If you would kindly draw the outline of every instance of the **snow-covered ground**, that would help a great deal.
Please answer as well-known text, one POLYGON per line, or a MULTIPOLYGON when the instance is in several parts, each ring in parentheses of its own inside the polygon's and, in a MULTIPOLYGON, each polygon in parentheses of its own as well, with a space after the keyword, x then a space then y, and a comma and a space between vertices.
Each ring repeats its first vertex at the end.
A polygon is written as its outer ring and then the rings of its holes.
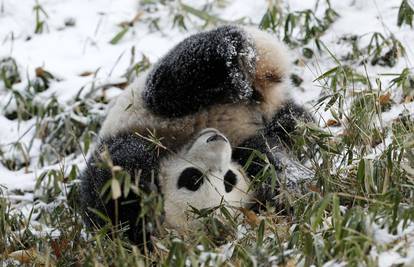
MULTIPOLYGON (((15 59, 18 65, 22 81, 13 85, 13 90, 24 91, 29 81, 35 77, 35 70, 39 67, 52 73, 57 78, 51 82, 49 89, 39 94, 37 101, 45 102, 54 95, 61 106, 72 105, 77 94, 82 89, 81 97, 101 84, 102 88, 97 94, 103 94, 111 100, 123 90, 115 85, 126 82, 125 74, 133 61, 137 62, 145 55, 152 64, 178 42, 190 34, 198 31, 202 24, 198 18, 192 17, 187 31, 172 26, 172 19, 169 15, 175 3, 164 6, 159 5, 159 9, 153 13, 143 9, 138 0, 74 0, 70 1, 56 0, 0 0, 0 58, 11 57, 15 59), (136 20, 116 45, 109 42, 123 29, 118 25, 130 21, 136 20), (42 33, 35 34, 36 18, 35 6, 37 2, 45 12, 40 11, 40 20, 44 21, 42 33), (149 20, 156 17, 160 17, 158 24, 160 31, 151 26, 149 20)), ((398 27, 396 19, 401 0, 331 0, 332 8, 338 12, 340 16, 321 38, 328 49, 339 57, 344 56, 351 50, 350 45, 339 41, 341 37, 352 34, 361 35, 380 32, 387 36, 392 33, 402 43, 406 50, 406 55, 392 68, 367 65, 366 71, 362 65, 356 68, 369 75, 373 82, 378 76, 382 81, 386 91, 388 82, 394 77, 380 75, 384 73, 399 73, 405 68, 411 68, 414 61, 414 30, 408 26, 398 27)), ((70 156, 53 165, 41 167, 38 163, 40 141, 34 137, 36 118, 24 121, 10 120, 4 116, 7 109, 12 109, 14 104, 9 102, 13 94, 0 82, 0 150, 5 154, 18 154, 13 144, 17 141, 25 145, 27 160, 31 163, 25 168, 13 172, 0 164, 0 184, 9 194, 11 199, 19 197, 14 194, 16 189, 26 192, 26 200, 30 202, 37 177, 46 170, 59 168, 64 160, 66 173, 70 171, 70 166, 75 163, 81 168, 84 163, 83 155, 70 156)), ((408 266, 414 266, 414 225, 393 235, 386 233, 372 224, 372 237, 384 248, 387 243, 390 250, 373 248, 370 253, 372 257, 379 260, 379 266, 390 266, 394 263, 404 263, 408 266), (393 246, 395 240, 406 240, 397 247, 393 246), (405 253, 401 251, 401 247, 406 248, 405 253)), ((314 81, 318 76, 337 65, 329 53, 318 53, 314 58, 301 65, 296 65, 294 71, 304 79, 301 88, 292 89, 291 95, 300 103, 312 106, 320 95, 322 90, 319 81, 314 81)), ((246 16, 253 25, 259 23, 268 6, 266 0, 232 0, 223 8, 212 9, 220 18, 233 21, 246 16)), ((403 102, 398 92, 390 91, 396 103, 391 110, 383 114, 385 121, 392 121, 404 110, 414 115, 414 102, 403 102)), ((290 0, 282 3, 291 11, 314 8, 315 0, 290 0)), ((331 117, 331 113, 319 111, 314 114, 321 117, 321 127, 331 117)), ((203 1, 183 1, 192 7, 201 7, 203 1)), ((294 49, 292 59, 302 58, 300 49, 294 49)), ((317 50, 312 41, 308 47, 317 50)), ((325 266, 334 266, 334 261, 325 266)), ((362 41, 368 43, 370 38, 362 41)))

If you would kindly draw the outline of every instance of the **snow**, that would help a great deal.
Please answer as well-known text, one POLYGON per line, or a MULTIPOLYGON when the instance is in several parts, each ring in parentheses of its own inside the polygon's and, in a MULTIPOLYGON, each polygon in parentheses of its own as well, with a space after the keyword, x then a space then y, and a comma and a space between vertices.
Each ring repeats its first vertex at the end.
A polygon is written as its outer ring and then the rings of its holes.
POLYGON ((24 191, 26 191, 33 190, 35 183, 34 174, 32 173, 24 173, 24 171, 23 170, 15 172, 7 170, 5 167, 1 166, 0 171, 0 185, 10 190, 11 189, 20 189, 24 191))
MULTIPOLYGON (((33 9, 36 2, 32 0, 2 0, 0 15, 0 58, 10 56, 17 60, 23 81, 13 87, 17 90, 23 90, 26 86, 26 77, 34 78, 36 67, 42 67, 60 79, 51 83, 49 89, 38 96, 42 100, 56 96, 59 102, 69 104, 82 88, 84 94, 96 87, 108 86, 106 97, 113 99, 123 91, 110 85, 126 81, 123 76, 130 65, 132 55, 131 50, 134 46, 136 53, 134 63, 144 55, 153 63, 173 46, 191 33, 197 32, 196 27, 190 27, 189 33, 172 27, 168 17, 169 9, 160 7, 157 13, 163 15, 160 24, 162 31, 152 31, 145 22, 139 19, 116 46, 108 43, 121 29, 119 23, 132 20, 142 9, 136 0, 74 0, 70 1, 48 0, 38 1, 48 15, 40 15, 45 22, 45 27, 42 34, 35 34, 35 13, 33 9), (94 72, 95 75, 80 77, 83 72, 94 72), (73 26, 64 26, 67 20, 75 21, 73 26)), ((341 16, 328 30, 321 40, 334 54, 342 56, 351 49, 342 43, 337 43, 340 37, 351 34, 368 34, 378 31, 388 34, 392 32, 405 46, 407 54, 395 67, 389 68, 367 65, 367 72, 372 80, 378 77, 385 81, 392 79, 379 75, 383 73, 400 73, 404 67, 413 68, 414 54, 412 46, 414 42, 414 31, 407 26, 397 27, 396 20, 400 0, 331 0, 331 5, 341 16)), ((378 259, 378 266, 391 266, 396 263, 403 263, 407 266, 414 265, 414 226, 412 225, 394 235, 372 222, 372 237, 379 245, 371 250, 371 257, 378 259), (396 240, 404 243, 404 247, 393 250, 384 248, 384 244, 395 244, 396 240), (399 249, 404 249, 405 253, 401 253, 399 249)), ((9 120, 3 116, 11 94, 0 83, 0 150, 14 156, 15 150, 12 144, 18 141, 31 148, 28 152, 31 162, 39 155, 39 145, 36 139, 33 145, 29 146, 34 134, 34 120, 17 122, 9 120)), ((314 82, 315 78, 336 65, 328 53, 316 54, 316 58, 302 66, 296 66, 295 71, 305 80, 301 86, 303 90, 295 89, 291 93, 298 102, 312 107, 322 90, 319 82, 314 82)), ((36 183, 36 177, 45 170, 59 166, 38 167, 35 163, 17 171, 10 171, 0 163, 0 189, 6 188, 11 200, 30 200, 32 196, 18 196, 11 193, 16 189, 26 192, 33 191, 36 183)), ((237 0, 232 2, 223 9, 215 10, 223 19, 231 20, 246 17, 253 23, 258 23, 266 10, 268 0, 237 0)), ((393 99, 398 103, 385 113, 382 118, 385 123, 391 123, 403 110, 414 115, 414 103, 404 103, 398 99, 393 99)), ((291 11, 313 8, 315 1, 291 0, 284 3, 291 11)), ((82 156, 66 160, 67 167, 73 164, 84 164, 82 156)), ((332 117, 331 113, 320 110, 315 115, 321 117, 323 122, 332 117)), ((333 260, 323 266, 345 266, 345 264, 333 260)), ((192 6, 198 7, 201 1, 182 1, 192 6)), ((225 258, 231 255, 232 247, 226 247, 225 258)), ((301 57, 299 50, 293 50, 293 58, 301 57)), ((238 236, 245 235, 246 229, 239 228, 238 236)), ((315 45, 312 41, 308 46, 316 51, 315 45)), ((8 109, 13 108, 14 103, 10 103, 8 109)), ((197 24, 197 19, 193 17, 193 23, 197 24)), ((205 253, 204 257, 214 257, 205 253)), ((361 65, 361 72, 366 72, 361 65)), ((363 42, 370 41, 366 37, 363 42)))
POLYGON ((346 263, 340 263, 335 260, 332 260, 327 262, 322 266, 325 267, 345 267, 346 265, 346 263))
POLYGON ((378 258, 378 266, 381 267, 387 267, 394 266, 394 264, 401 264, 404 262, 402 257, 399 254, 399 253, 392 251, 388 251, 381 253, 378 258))

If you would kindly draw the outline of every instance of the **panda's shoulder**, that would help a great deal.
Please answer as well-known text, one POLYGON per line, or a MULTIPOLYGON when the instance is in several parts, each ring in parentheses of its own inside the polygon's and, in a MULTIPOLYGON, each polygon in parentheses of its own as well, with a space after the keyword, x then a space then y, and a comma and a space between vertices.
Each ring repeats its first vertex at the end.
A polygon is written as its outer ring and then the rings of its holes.
POLYGON ((80 183, 80 198, 82 202, 91 204, 93 206, 98 207, 102 206, 100 195, 100 191, 107 181, 113 178, 113 173, 110 165, 119 167, 130 175, 133 180, 139 176, 139 183, 145 189, 150 190, 150 184, 158 185, 158 180, 156 180, 160 158, 164 157, 165 152, 161 151, 157 154, 156 148, 151 141, 131 133, 120 134, 106 138, 100 140, 94 152, 88 159, 87 166, 82 172, 79 177, 80 183))

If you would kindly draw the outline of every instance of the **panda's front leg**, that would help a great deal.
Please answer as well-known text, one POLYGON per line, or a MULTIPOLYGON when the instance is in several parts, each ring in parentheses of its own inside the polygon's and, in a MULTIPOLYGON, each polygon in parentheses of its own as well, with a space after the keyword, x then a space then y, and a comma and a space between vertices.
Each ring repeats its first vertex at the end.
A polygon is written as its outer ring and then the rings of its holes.
POLYGON ((288 101, 273 115, 272 119, 266 122, 264 128, 254 136, 250 137, 237 147, 233 149, 233 158, 246 168, 246 171, 250 176, 255 178, 256 184, 255 188, 257 205, 252 208, 257 210, 265 207, 266 203, 279 208, 281 207, 276 199, 280 192, 280 186, 284 183, 290 188, 297 186, 290 181, 309 180, 312 174, 304 173, 303 168, 297 168, 301 171, 291 171, 296 168, 301 164, 293 159, 286 150, 286 146, 291 148, 293 141, 291 135, 297 127, 299 121, 313 121, 311 114, 305 109, 292 101, 288 101), (275 175, 277 181, 274 181, 275 175), (298 174, 302 175, 299 178, 298 174), (268 170, 266 174, 265 170, 268 170))
MULTIPOLYGON (((313 121, 312 115, 304 108, 291 101, 287 101, 272 117, 269 121, 265 121, 264 128, 258 131, 255 135, 250 137, 244 141, 233 150, 233 158, 238 161, 243 165, 248 161, 254 151, 260 152, 262 155, 267 157, 267 161, 274 166, 276 170, 280 170, 282 168, 280 160, 275 155, 274 150, 280 150, 284 146, 290 147, 293 141, 291 136, 300 121, 304 121, 306 122, 313 121)), ((266 160, 260 160, 257 162, 252 162, 248 169, 248 173, 255 175, 263 168, 266 160)))
POLYGON ((273 165, 276 171, 281 170, 281 165, 280 161, 276 158, 272 152, 272 150, 274 147, 274 140, 268 140, 263 134, 259 133, 258 134, 246 140, 238 146, 233 148, 232 156, 234 160, 238 161, 242 166, 244 166, 247 172, 251 176, 256 176, 260 174, 267 165, 273 165))
POLYGON ((166 117, 178 117, 192 114, 208 106, 227 103, 233 103, 250 100, 253 94, 253 84, 256 62, 254 45, 241 28, 234 26, 224 26, 213 30, 192 35, 175 46, 162 58, 155 65, 149 73, 146 80, 145 89, 142 94, 145 105, 155 114, 166 117))
POLYGON ((274 200, 279 193, 280 181, 275 181, 274 178, 278 179, 278 174, 282 172, 283 167, 281 162, 274 150, 278 148, 277 139, 267 137, 262 133, 258 133, 258 134, 246 140, 241 144, 233 149, 233 159, 239 162, 244 167, 247 174, 252 178, 255 195, 255 204, 252 208, 253 210, 258 211, 265 208, 269 202, 272 206, 275 202, 274 200))
POLYGON ((291 147, 292 143, 292 134, 297 128, 299 122, 310 122, 314 121, 313 116, 303 107, 297 104, 292 100, 287 100, 283 105, 273 116, 270 120, 265 123, 265 128, 264 135, 268 138, 273 139, 277 139, 279 143, 286 145, 287 147, 291 147))
MULTIPOLYGON (((92 157, 88 160, 86 169, 80 174, 79 199, 85 223, 92 228, 97 226, 101 227, 105 226, 107 222, 102 218, 102 214, 106 216, 115 225, 129 228, 126 232, 130 240, 140 246, 148 244, 152 229, 146 227, 150 220, 145 221, 143 218, 148 219, 158 219, 141 213, 143 196, 151 195, 151 192, 159 192, 159 186, 156 171, 158 167, 159 158, 157 152, 153 150, 150 142, 132 133, 130 134, 122 134, 109 138, 103 139, 92 157), (121 189, 120 196, 114 200, 110 195, 117 188, 112 188, 115 180, 119 182, 121 189), (126 173, 130 178, 129 182, 131 190, 126 190, 126 173), (108 190, 105 190, 110 183, 111 185, 108 190)), ((162 216, 158 218, 162 220, 162 216)))

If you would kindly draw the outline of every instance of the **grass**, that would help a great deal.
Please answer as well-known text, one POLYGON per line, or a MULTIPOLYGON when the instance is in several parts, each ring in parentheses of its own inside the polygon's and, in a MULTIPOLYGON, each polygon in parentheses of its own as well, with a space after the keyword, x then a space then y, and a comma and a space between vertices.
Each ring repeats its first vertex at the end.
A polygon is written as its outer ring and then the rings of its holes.
MULTIPOLYGON (((287 191, 281 196, 289 208, 284 212, 273 209, 257 214, 243 209, 233 217, 223 204, 211 210, 193 211, 201 220, 200 226, 192 231, 183 235, 171 229, 164 229, 153 241, 156 245, 153 252, 141 251, 122 236, 122 228, 111 234, 111 225, 95 231, 87 231, 80 218, 76 200, 76 178, 80 171, 76 160, 87 153, 95 139, 109 100, 101 91, 102 87, 83 88, 69 103, 61 103, 55 98, 39 99, 39 95, 47 90, 52 82, 60 82, 52 70, 38 69, 33 78, 25 77, 14 59, 9 57, 0 60, 0 79, 8 98, 2 112, 7 119, 23 125, 32 123, 27 133, 29 141, 20 138, 10 144, 0 144, 0 163, 10 171, 24 172, 32 165, 44 167, 42 172, 37 174, 35 191, 16 190, 8 193, 0 185, 0 261, 3 266, 13 266, 19 263, 35 266, 200 266, 322 266, 326 263, 343 263, 347 266, 377 266, 379 259, 376 255, 391 251, 405 257, 414 243, 414 120, 409 112, 402 109, 399 115, 387 120, 383 114, 401 103, 413 101, 413 74, 410 68, 384 73, 375 79, 369 76, 364 65, 379 65, 386 69, 396 65, 404 56, 405 49, 395 36, 377 32, 359 36, 345 36, 338 41, 347 44, 350 50, 340 56, 335 55, 320 39, 341 13, 329 4, 322 2, 314 9, 291 12, 274 3, 265 10, 259 26, 276 34, 294 49, 301 52, 306 62, 312 62, 319 55, 327 57, 335 64, 314 77, 314 82, 322 88, 322 95, 314 102, 315 113, 330 112, 332 119, 315 124, 301 124, 294 136, 292 155, 305 160, 307 165, 314 173, 314 183, 304 194, 292 194, 287 191), (35 148, 39 148, 39 156, 32 160, 29 155, 35 148), (310 49, 313 41, 317 50, 310 49)), ((141 4, 145 14, 124 25, 110 42, 116 46, 134 26, 138 20, 154 30, 162 30, 161 18, 157 17, 158 10, 169 10, 169 26, 184 30, 223 23, 219 11, 226 3, 222 1, 211 1, 203 7, 196 8, 181 3, 174 5, 167 1, 145 0, 141 4)), ((131 51, 131 62, 123 77, 129 82, 152 64, 145 56, 136 60, 134 47, 131 51)), ((410 1, 403 0, 398 15, 398 25, 411 24, 412 12, 410 1)), ((49 16, 40 5, 35 5, 36 34, 44 33, 45 21, 49 16)), ((145 195, 142 200, 149 215, 160 210, 156 195, 145 195)), ((249 23, 248 17, 238 21, 249 23)), ((272 175, 271 170, 261 175, 272 175)), ((121 184, 118 190, 126 190, 121 184)))

